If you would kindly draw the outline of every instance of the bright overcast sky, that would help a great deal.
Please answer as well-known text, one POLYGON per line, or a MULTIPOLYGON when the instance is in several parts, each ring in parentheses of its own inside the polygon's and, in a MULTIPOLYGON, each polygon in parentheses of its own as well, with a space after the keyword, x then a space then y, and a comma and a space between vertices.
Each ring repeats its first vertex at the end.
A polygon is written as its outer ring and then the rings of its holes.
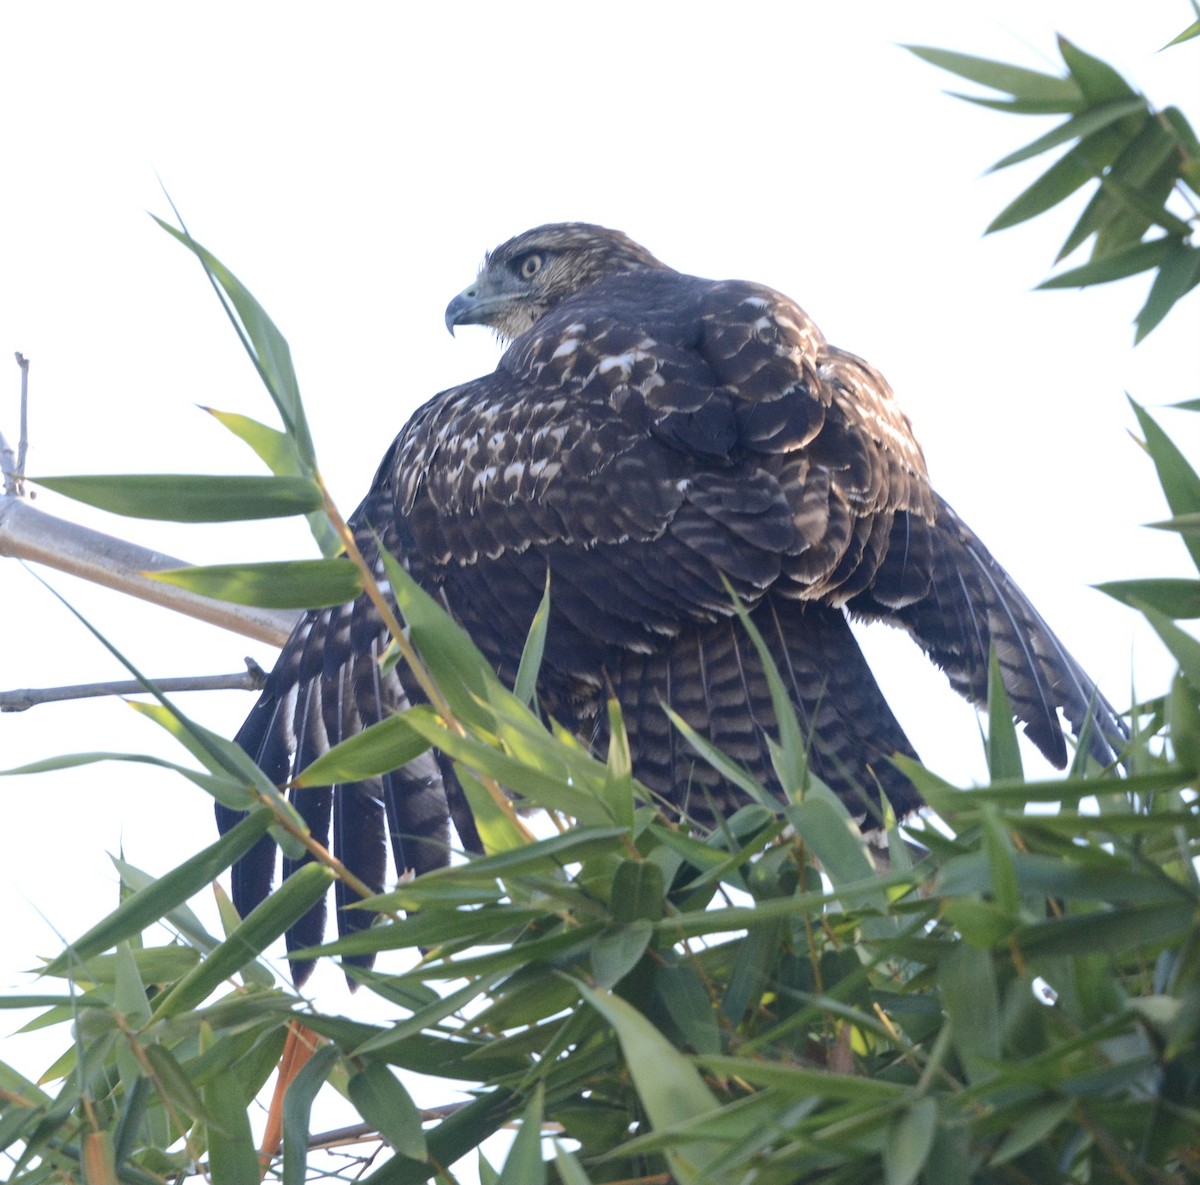
MULTIPOLYGON (((169 213, 160 178, 196 236, 242 278, 289 337, 326 476, 347 512, 364 492, 379 456, 409 413, 434 392, 493 368, 499 351, 485 331, 444 332, 443 307, 471 279, 484 249, 545 220, 589 220, 621 228, 681 271, 763 281, 798 299, 834 343, 864 355, 888 376, 922 440, 936 487, 988 544, 1115 703, 1164 690, 1170 666, 1132 616, 1087 586, 1123 576, 1187 573, 1179 542, 1140 526, 1165 514, 1150 466, 1127 434, 1133 423, 1123 392, 1153 406, 1196 397, 1196 296, 1135 352, 1131 325, 1146 279, 1084 293, 1033 293, 1071 223, 1060 214, 984 239, 982 228, 1048 161, 985 177, 988 165, 1049 127, 949 99, 944 89, 972 89, 897 48, 915 42, 1057 70, 1056 30, 1116 65, 1158 104, 1177 103, 1200 125, 1200 42, 1155 53, 1194 17, 1184 0, 1130 6, 1044 0, 752 4, 226 4, 6 5, 0 20, 5 177, 0 224, 0 430, 16 440, 18 379, 13 350, 32 359, 29 472, 256 472, 254 457, 195 407, 203 403, 267 419, 272 410, 194 261, 146 216, 169 213)), ((0 783, 7 827, 0 918, 0 991, 20 982, 17 973, 117 903, 109 851, 159 874, 213 838, 209 801, 192 785, 138 768, 112 766, 0 783)), ((247 653, 269 666, 269 648, 53 574, 48 579, 151 676, 234 671, 247 653)), ((4 689, 119 677, 115 663, 24 569, 0 560, 4 689)), ((967 782, 983 772, 975 721, 903 637, 877 643, 885 684, 924 759, 942 775, 967 782)), ((0 718, 0 767, 72 749, 176 752, 121 703, 91 701, 0 718)), ((311 540, 295 522, 193 528, 118 520, 42 494, 39 507, 197 562, 311 555, 311 540)), ((251 699, 224 692, 182 701, 199 720, 232 736, 251 699)), ((6 1040, 0 1056, 35 1074, 60 1051, 66 1034, 6 1040)), ((353 1010, 336 977, 327 977, 326 1007, 353 1010)), ((1197 434, 1179 413, 1168 421, 1186 443, 1197 434)))

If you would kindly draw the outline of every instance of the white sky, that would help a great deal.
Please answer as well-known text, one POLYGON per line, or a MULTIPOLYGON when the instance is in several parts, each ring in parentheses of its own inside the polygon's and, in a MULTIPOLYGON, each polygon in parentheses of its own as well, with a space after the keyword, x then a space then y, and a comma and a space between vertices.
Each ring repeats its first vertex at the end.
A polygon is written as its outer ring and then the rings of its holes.
MULTIPOLYGON (((982 228, 1050 159, 984 178, 986 166, 1049 127, 947 99, 942 89, 970 89, 897 48, 918 42, 1056 70, 1055 30, 1116 65, 1158 104, 1176 103, 1200 124, 1199 42, 1155 55, 1193 16, 1184 2, 1100 6, 1083 0, 874 3, 389 5, 241 4, 6 5, 0 16, 5 175, 0 216, 0 429, 16 440, 18 370, 3 360, 19 349, 32 360, 29 472, 256 472, 254 457, 194 406, 203 403, 268 419, 271 409, 198 268, 144 213, 169 214, 160 176, 195 234, 248 284, 290 340, 327 480, 349 512, 397 428, 432 393, 493 368, 498 349, 485 331, 444 333, 443 306, 472 279, 483 250, 541 221, 579 219, 620 227, 681 271, 765 281, 799 300, 834 343, 864 355, 887 375, 918 429, 937 488, 979 533, 1114 702, 1163 691, 1171 665, 1133 616, 1087 586, 1111 578, 1188 572, 1178 541, 1140 526, 1165 514, 1151 467, 1127 434, 1133 423, 1123 392, 1153 406, 1196 397, 1196 297, 1135 351, 1130 323, 1148 286, 1145 278, 1083 293, 1032 293, 1073 221, 1070 212, 983 239, 982 228)), ((190 785, 135 767, 111 766, 0 783, 8 839, 0 884, 0 991, 27 982, 18 973, 114 906, 117 890, 107 851, 159 874, 212 839, 210 801, 190 785)), ((115 663, 28 573, 10 560, 0 565, 2 688, 119 678, 115 663)), ((152 676, 234 671, 247 653, 269 666, 270 649, 56 575, 50 581, 152 676)), ((965 783, 983 770, 974 719, 905 639, 887 634, 872 646, 897 709, 928 765, 965 783)), ((122 703, 92 701, 0 717, 0 767, 68 750, 175 751, 122 703)), ((39 507, 199 562, 312 554, 299 523, 193 527, 123 521, 41 494, 39 507)), ((181 701, 202 722, 231 736, 252 700, 226 692, 181 701)), ((0 1056, 34 1075, 62 1050, 65 1032, 0 1042, 0 1056)), ((324 1007, 363 1012, 332 973, 317 979, 324 1007)), ((1166 420, 1197 456, 1190 417, 1166 420)))

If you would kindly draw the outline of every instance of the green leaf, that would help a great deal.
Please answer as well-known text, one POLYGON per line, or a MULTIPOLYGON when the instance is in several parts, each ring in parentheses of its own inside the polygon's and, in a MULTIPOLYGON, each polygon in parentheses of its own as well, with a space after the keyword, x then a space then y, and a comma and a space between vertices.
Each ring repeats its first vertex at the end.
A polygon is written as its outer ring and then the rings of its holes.
POLYGON ((1039 290, 1071 288, 1082 288, 1097 284, 1114 282, 1159 266, 1166 257, 1171 241, 1167 236, 1134 245, 1051 277, 1038 285, 1039 290))
POLYGON ((938 965, 937 979, 942 1001, 952 1027, 952 1038, 972 1085, 986 1083, 994 1078, 1001 1053, 999 995, 990 951, 959 943, 938 965))
POLYGON ((205 1104, 200 1092, 170 1050, 158 1043, 149 1043, 142 1046, 142 1052, 154 1073, 154 1085, 160 1095, 185 1114, 214 1128, 220 1128, 220 1123, 205 1104))
POLYGON ((407 1091, 401 1083, 382 1062, 371 1062, 361 1071, 350 1078, 348 1085, 349 1097, 363 1119, 378 1131, 395 1151, 416 1160, 424 1160, 427 1154, 421 1116, 407 1091))
POLYGON ((537 680, 543 657, 550 610, 550 573, 548 567, 544 594, 534 617, 524 645, 512 694, 525 705, 531 705, 534 701, 537 680))
POLYGON ((1149 578, 1121 581, 1105 582, 1094 587, 1124 604, 1136 608, 1149 606, 1170 619, 1191 619, 1200 618, 1200 581, 1186 578, 1149 578))
POLYGON ((1178 301, 1200 283, 1200 249, 1180 240, 1172 240, 1146 301, 1136 318, 1137 329, 1134 343, 1142 341, 1152 330, 1158 326, 1178 301))
MULTIPOLYGON (((208 412, 234 434, 247 443, 277 476, 315 477, 315 472, 301 456, 294 437, 243 415, 204 408, 208 412)), ((308 514, 309 526, 324 557, 334 557, 342 551, 342 543, 324 509, 308 514)))
POLYGON ((990 875, 990 887, 997 906, 1009 915, 1016 916, 1020 909, 1020 899, 1013 859, 1014 852, 1011 838, 1003 826, 997 809, 992 804, 985 804, 981 817, 984 844, 990 875))
POLYGON ((307 1178, 307 1156, 312 1104, 341 1054, 335 1045, 325 1045, 317 1050, 288 1086, 283 1103, 282 1129, 283 1141, 283 1185, 304 1185, 307 1178))
POLYGON ((1058 47, 1072 77, 1077 83, 1087 102, 1091 105, 1122 99, 1136 94, 1123 77, 1108 64, 1080 49, 1061 35, 1058 39, 1058 47))
POLYGON ((296 870, 265 900, 253 910, 220 946, 155 1002, 154 1016, 159 1019, 176 1015, 201 1003, 227 979, 235 974, 247 963, 256 958, 325 895, 334 878, 330 869, 316 863, 306 863, 296 870))
POLYGON ((1074 1099, 1041 1100, 1021 1119, 1010 1128, 999 1146, 989 1159, 990 1164, 996 1166, 1006 1163, 1032 1148, 1047 1141, 1047 1137, 1062 1123, 1068 1120, 1077 1105, 1074 1099))
POLYGON ((419 705, 402 713, 386 718, 333 747, 310 763, 294 780, 293 785, 303 788, 363 780, 381 775, 404 766, 430 748, 430 742, 412 727, 411 716, 416 713, 432 717, 432 710, 426 705, 419 705))
POLYGON ((988 681, 988 732, 986 750, 990 776, 993 781, 1009 779, 1018 780, 1023 777, 1023 769, 1013 714, 994 647, 989 654, 988 681))
POLYGON ((614 875, 611 894, 611 907, 614 918, 621 922, 631 922, 643 919, 655 922, 662 918, 664 910, 664 885, 662 868, 651 860, 624 860, 618 866, 614 875))
POLYGON ((315 452, 305 415, 287 341, 254 297, 218 259, 193 239, 185 229, 177 229, 153 215, 157 223, 199 259, 280 414, 286 429, 294 439, 297 452, 310 473, 317 471, 315 452))
POLYGON ((596 981, 601 987, 612 988, 623 979, 640 961, 654 935, 653 925, 646 919, 638 919, 627 923, 615 925, 603 931, 592 944, 590 955, 592 971, 596 981))
POLYGON ((178 773, 202 788, 223 804, 243 811, 252 807, 258 802, 241 781, 226 776, 205 773, 162 759, 140 754, 109 752, 92 752, 45 759, 9 769, 0 771, 0 777, 33 774, 73 768, 101 762, 110 761, 152 765, 178 773))
POLYGON ((884 1185, 912 1185, 917 1179, 925 1165, 932 1148, 937 1127, 938 1109, 934 1099, 926 1098, 918 1100, 899 1114, 893 1121, 883 1149, 884 1185))
MULTIPOLYGON (((718 1102, 690 1061, 677 1051, 645 1017, 624 1000, 607 992, 595 991, 580 982, 579 988, 585 1000, 605 1018, 615 1031, 639 1097, 654 1129, 666 1128, 718 1111, 718 1102)), ((706 1166, 719 1153, 719 1146, 698 1142, 685 1147, 666 1151, 666 1159, 680 1185, 700 1185, 707 1180, 706 1166)))
POLYGON ((215 1120, 214 1126, 208 1129, 208 1167, 212 1185, 245 1185, 258 1181, 261 1170, 250 1127, 248 1112, 248 1100, 244 1096, 237 1077, 232 1071, 227 1070, 215 1076, 201 1091, 204 1104, 215 1120))
POLYGON ((1165 45, 1163 49, 1168 48, 1200 36, 1200 20, 1197 20, 1165 45))
POLYGON ((503 1167, 497 1179, 497 1185, 546 1185, 546 1170, 541 1151, 541 1130, 543 1114, 544 1091, 540 1083, 534 1091, 522 1116, 520 1125, 503 1167))
POLYGON ((270 608, 312 609, 343 604, 356 598, 362 591, 361 577, 354 565, 340 559, 324 559, 246 564, 227 564, 160 570, 147 573, 151 579, 187 589, 200 595, 239 604, 270 608))
POLYGON ((1080 113, 1024 147, 1010 154, 991 166, 988 172, 994 172, 1031 158, 1071 140, 1082 138, 1136 112, 1145 110, 1146 104, 1142 98, 1133 98, 1125 101, 1112 103, 1080 113))
POLYGON ((87 961, 96 955, 141 932, 205 887, 253 846, 266 831, 272 816, 264 807, 249 815, 218 840, 152 884, 126 897, 114 911, 95 925, 47 966, 45 974, 63 974, 71 964, 87 961))
POLYGON ((1173 680, 1166 702, 1166 715, 1168 730, 1174 755, 1179 763, 1193 770, 1200 771, 1200 713, 1197 709, 1197 696, 1195 685, 1178 673, 1173 680))
MULTIPOLYGON (((786 808, 786 815, 798 834, 820 860, 824 869, 835 886, 869 881, 875 871, 860 830, 841 801, 824 786, 813 786, 802 802, 793 804, 786 808)), ((873 903, 882 911, 887 910, 882 889, 873 903)))
POLYGON ((781 678, 773 657, 762 636, 727 578, 722 574, 722 581, 731 599, 743 627, 749 635, 758 654, 768 684, 778 732, 778 743, 770 746, 773 767, 783 789, 793 799, 799 798, 809 788, 807 744, 799 725, 797 714, 781 678))
MULTIPOLYGON (((1200 514, 1200 478, 1178 448, 1143 408, 1131 399, 1129 401, 1144 435, 1147 449, 1154 464, 1170 509, 1175 516, 1200 514)), ((1200 539, 1184 534, 1183 539, 1196 566, 1200 569, 1200 539)))
POLYGON ((750 799, 774 813, 783 805, 779 800, 772 797, 756 779, 695 730, 680 716, 671 709, 664 709, 671 723, 681 734, 692 748, 710 765, 727 780, 747 794, 750 799))
POLYGON ((1075 111, 1081 104, 1080 88, 1071 80, 979 57, 931 47, 907 45, 904 47, 926 62, 960 76, 1023 100, 1051 103, 1053 111, 1075 111))
POLYGON ((1009 228, 1043 213, 1064 200, 1085 184, 1097 178, 1116 157, 1128 138, 1115 127, 1110 126, 1088 136, 1063 156, 996 216, 986 229, 986 234, 1009 228))
POLYGON ((695 1059, 715 1074, 740 1079, 764 1087, 776 1087, 793 1095, 812 1095, 822 1099, 842 1100, 850 1102, 898 1103, 908 1097, 910 1088, 881 1078, 871 1078, 858 1074, 842 1074, 799 1066, 787 1062, 725 1056, 704 1055, 695 1059))
POLYGON ((62 495, 109 512, 137 518, 181 522, 223 522, 291 516, 316 510, 324 506, 320 488, 308 478, 291 477, 128 474, 95 476, 88 475, 35 478, 29 479, 62 495))

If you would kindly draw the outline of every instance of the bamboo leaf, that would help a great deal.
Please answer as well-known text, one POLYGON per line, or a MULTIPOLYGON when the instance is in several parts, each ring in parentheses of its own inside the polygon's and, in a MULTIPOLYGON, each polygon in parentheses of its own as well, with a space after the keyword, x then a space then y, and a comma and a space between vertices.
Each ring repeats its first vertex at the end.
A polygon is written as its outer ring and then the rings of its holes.
POLYGON ((1147 605, 1170 619, 1191 619, 1200 618, 1200 581, 1186 578, 1149 578, 1121 581, 1105 582, 1094 587, 1124 604, 1137 608, 1147 605))
POLYGON ((1072 78, 1076 81, 1087 102, 1092 105, 1123 99, 1136 93, 1118 72, 1106 63, 1082 50, 1061 35, 1058 39, 1058 46, 1072 78))
POLYGON ((1054 110, 1069 111, 1077 110, 1081 104, 1081 92, 1079 86, 1071 80, 1028 69, 974 56, 926 46, 905 45, 905 48, 926 62, 972 81, 1023 100, 1054 103, 1054 110))
POLYGON ((986 234, 1009 228, 1043 213, 1064 200, 1089 181, 1096 179, 1117 155, 1127 139, 1117 128, 1110 126, 1088 136, 1063 156, 996 216, 986 229, 986 234))
POLYGON ((154 1016, 159 1019, 176 1015, 201 1003, 227 979, 235 974, 247 963, 256 958, 325 895, 334 878, 330 870, 318 863, 306 863, 290 875, 274 893, 254 909, 220 946, 155 1002, 154 1016))
POLYGON ((420 705, 385 719, 333 747, 309 764, 293 781, 294 786, 303 788, 364 780, 401 768, 429 749, 430 741, 412 727, 411 716, 417 713, 432 718, 432 710, 426 705, 420 705))
POLYGON ((307 478, 291 477, 128 474, 95 476, 89 475, 30 478, 39 484, 62 495, 109 512, 130 517, 177 522, 223 522, 291 516, 316 510, 324 506, 320 488, 307 478))
POLYGON ((153 571, 146 573, 151 579, 187 589, 198 594, 239 604, 270 608, 308 609, 339 605, 354 599, 362 592, 361 578, 357 569, 345 560, 324 559, 244 564, 223 564, 153 571))
POLYGON ((990 776, 993 781, 1009 779, 1018 780, 1024 775, 1014 718, 994 647, 989 654, 988 681, 988 732, 986 750, 990 776))
POLYGON ((543 597, 536 612, 524 645, 512 694, 524 705, 533 705, 537 680, 543 657, 550 610, 550 574, 548 569, 543 597))
POLYGON ((544 1099, 544 1088, 539 1084, 534 1091, 522 1116, 519 1128, 503 1167, 496 1181, 496 1185, 546 1185, 546 1170, 541 1151, 541 1133, 544 1099))
POLYGON ((1165 317, 1178 301, 1200 283, 1200 249, 1182 240, 1172 240, 1146 301, 1136 318, 1137 329, 1134 343, 1142 341, 1165 317))
POLYGON ((937 1126, 938 1110, 936 1102, 928 1097, 918 1100, 899 1114, 893 1121, 883 1149, 884 1185, 913 1185, 924 1167, 932 1149, 937 1126))
MULTIPOLYGON (((1175 516, 1200 514, 1200 478, 1178 448, 1141 406, 1130 398, 1130 403, 1145 437, 1147 449, 1154 464, 1169 506, 1175 516)), ((1185 533, 1182 537, 1195 564, 1200 569, 1200 539, 1185 533)))
POLYGON ((1039 290, 1070 288, 1082 288, 1097 284, 1117 281, 1161 265, 1165 258, 1171 242, 1169 236, 1139 243, 1122 250, 1052 276, 1037 286, 1039 290))
MULTIPOLYGON (((635 1086, 653 1128, 667 1128, 716 1111, 719 1104, 693 1065, 671 1045, 645 1017, 620 997, 578 984, 584 999, 604 1017, 615 1031, 635 1086)), ((667 1161, 680 1185, 700 1185, 707 1180, 706 1165, 718 1154, 719 1146, 700 1142, 666 1152, 667 1161)))
POLYGON ((314 448, 305 415, 287 341, 255 298, 219 260, 191 237, 186 228, 178 229, 152 214, 158 225, 193 253, 201 263, 280 414, 286 428, 295 441, 297 451, 311 475, 317 468, 314 448))
POLYGON ((371 1062, 361 1071, 349 1078, 348 1091, 351 1100, 365 1121, 377 1130, 395 1151, 416 1160, 423 1160, 427 1155, 421 1117, 407 1090, 383 1062, 371 1062))
POLYGON ((150 1043, 142 1046, 142 1051, 154 1074, 154 1086, 164 1098, 185 1114, 215 1129, 220 1127, 219 1121, 205 1104, 200 1092, 170 1050, 158 1043, 150 1043))
POLYGON ((284 1099, 282 1123, 283 1147, 283 1185, 303 1185, 307 1179, 307 1156, 312 1104, 341 1055, 336 1045, 324 1045, 315 1052, 288 1086, 284 1099))
POLYGON ((214 843, 155 882, 125 898, 113 912, 90 929, 47 966, 45 974, 63 974, 71 964, 88 961, 94 956, 141 932, 208 885, 254 845, 266 831, 272 817, 269 810, 262 808, 249 815, 214 843))
POLYGON ((988 172, 994 172, 1031 158, 1071 140, 1082 138, 1130 115, 1146 109, 1146 102, 1139 97, 1109 104, 1080 113, 1024 147, 1010 154, 991 166, 988 172))
POLYGON ((244 1096, 236 1075, 229 1069, 215 1076, 201 1091, 205 1107, 215 1118, 215 1126, 208 1128, 208 1166, 212 1185, 246 1185, 258 1181, 261 1170, 250 1127, 248 1112, 248 1100, 244 1096))

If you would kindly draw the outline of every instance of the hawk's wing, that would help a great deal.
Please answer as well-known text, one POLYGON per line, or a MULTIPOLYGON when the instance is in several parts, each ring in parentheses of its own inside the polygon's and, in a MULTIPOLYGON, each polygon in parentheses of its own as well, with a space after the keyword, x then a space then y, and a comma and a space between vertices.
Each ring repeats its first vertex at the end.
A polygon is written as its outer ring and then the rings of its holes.
MULTIPOLYGON (((707 768, 697 769, 665 721, 664 702, 769 784, 773 778, 765 736, 776 727, 760 661, 734 617, 726 579, 767 638, 810 739, 813 768, 844 797, 867 810, 882 789, 901 813, 920 803, 914 789, 886 758, 896 751, 913 754, 851 636, 842 609, 905 626, 973 702, 985 698, 988 649, 996 647, 1015 712, 1052 760, 1064 757, 1060 707, 1078 730, 1091 719, 1096 756, 1109 757, 1122 732, 1113 712, 996 563, 930 488, 921 451, 883 379, 860 359, 833 349, 795 303, 764 287, 654 272, 609 278, 558 306, 509 348, 495 373, 437 396, 416 413, 391 447, 353 524, 369 547, 377 535, 426 588, 437 593, 506 680, 512 679, 549 570, 552 608, 539 691, 551 713, 585 735, 601 727, 603 698, 611 686, 624 706, 638 776, 672 802, 702 816, 734 806, 737 795, 707 768)), ((381 677, 375 659, 384 641, 373 610, 364 601, 308 615, 288 645, 240 738, 276 778, 415 695, 400 672, 381 677)), ((373 885, 382 879, 383 826, 400 833, 397 864, 418 869, 439 858, 454 790, 452 772, 430 755, 383 780, 334 792, 334 845, 373 885)), ((253 903, 269 886, 270 866, 260 853, 239 876, 243 903, 253 903)), ((330 815, 330 797, 316 794, 309 806, 318 825, 330 815)))

